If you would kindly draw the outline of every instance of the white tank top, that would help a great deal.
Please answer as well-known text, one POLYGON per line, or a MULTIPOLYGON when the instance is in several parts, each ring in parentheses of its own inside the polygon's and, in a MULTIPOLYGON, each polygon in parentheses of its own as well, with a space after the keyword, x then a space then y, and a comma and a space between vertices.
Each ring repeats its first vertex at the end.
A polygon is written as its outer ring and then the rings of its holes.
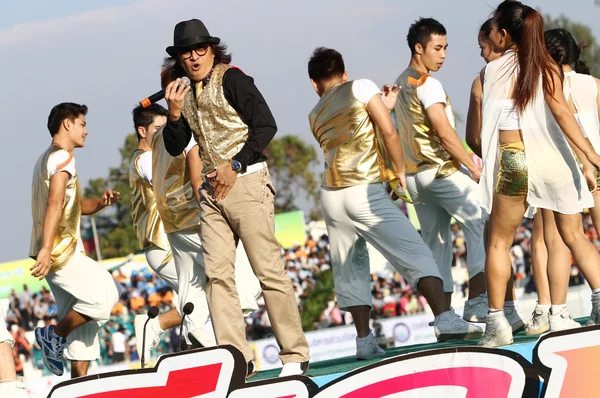
POLYGON ((520 118, 518 110, 514 107, 514 100, 510 99, 505 99, 507 100, 503 100, 502 109, 499 122, 498 129, 502 131, 513 130, 520 130, 521 128, 520 118))
POLYGON ((568 103, 571 98, 576 111, 574 115, 584 136, 589 139, 596 152, 600 152, 600 124, 598 120, 598 115, 597 102, 598 91, 595 79, 591 76, 577 73, 574 71, 564 72, 563 92, 568 103))
MULTIPOLYGON (((554 118, 545 100, 540 71, 537 90, 533 99, 519 115, 528 171, 528 183, 527 202, 531 207, 548 209, 564 214, 577 214, 587 207, 593 206, 594 200, 587 186, 566 138, 554 118)), ((519 67, 516 53, 506 52, 503 56, 487 65, 485 71, 482 102, 482 131, 481 131, 483 170, 479 185, 479 203, 486 214, 490 214, 493 201, 495 183, 497 178, 499 165, 499 124, 505 105, 517 76, 519 67)), ((578 98, 575 84, 572 93, 578 98)), ((581 120, 585 127, 587 122, 581 120)))

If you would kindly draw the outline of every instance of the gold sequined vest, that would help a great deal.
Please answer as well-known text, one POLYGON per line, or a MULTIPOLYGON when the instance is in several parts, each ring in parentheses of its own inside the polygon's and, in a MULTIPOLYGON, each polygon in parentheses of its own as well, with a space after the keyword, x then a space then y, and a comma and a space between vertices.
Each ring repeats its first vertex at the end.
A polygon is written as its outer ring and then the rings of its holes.
MULTIPOLYGON (((414 173, 434 168, 439 168, 435 178, 443 178, 457 171, 460 165, 445 149, 427 117, 417 94, 417 88, 423 85, 430 75, 412 68, 407 68, 397 79, 395 83, 402 87, 394 109, 399 133, 401 138, 407 173, 414 173)), ((455 128, 454 116, 449 98, 446 94, 446 113, 451 126, 455 128)))
POLYGON ((322 96, 309 115, 309 122, 311 129, 323 152, 325 160, 325 169, 322 180, 322 187, 337 188, 387 181, 393 175, 387 167, 387 152, 364 103, 360 102, 352 93, 352 81, 329 88, 322 96))
POLYGON ((198 95, 198 101, 194 98, 194 94, 191 89, 186 96, 184 109, 182 113, 193 132, 195 139, 199 146, 200 154, 204 166, 203 171, 204 175, 213 171, 220 166, 229 163, 233 157, 241 150, 248 137, 248 126, 243 123, 236 110, 230 105, 225 96, 222 82, 224 73, 232 66, 224 64, 217 64, 214 68, 208 83, 198 95))
POLYGON ((139 248, 142 250, 154 245, 164 250, 169 250, 170 248, 157 208, 156 200, 152 186, 149 182, 140 175, 136 165, 138 159, 145 151, 138 149, 134 153, 130 163, 129 174, 129 179, 131 191, 131 196, 130 209, 133 223, 133 227, 139 242, 139 248))
POLYGON ((194 228, 200 228, 200 215, 199 206, 195 198, 189 175, 185 152, 176 157, 172 157, 165 149, 162 127, 152 136, 153 187, 158 211, 162 220, 166 233, 174 232, 194 228))
MULTIPOLYGON (((76 171, 67 184, 63 203, 61 220, 58 225, 51 255, 51 265, 50 272, 57 272, 67 264, 77 249, 78 243, 81 239, 80 234, 80 224, 82 212, 81 203, 82 199, 80 185, 76 171)), ((50 184, 50 172, 48 165, 50 158, 62 148, 55 146, 50 146, 41 156, 35 164, 33 175, 32 190, 32 208, 33 224, 29 257, 36 259, 43 246, 43 227, 47 206, 50 184)))

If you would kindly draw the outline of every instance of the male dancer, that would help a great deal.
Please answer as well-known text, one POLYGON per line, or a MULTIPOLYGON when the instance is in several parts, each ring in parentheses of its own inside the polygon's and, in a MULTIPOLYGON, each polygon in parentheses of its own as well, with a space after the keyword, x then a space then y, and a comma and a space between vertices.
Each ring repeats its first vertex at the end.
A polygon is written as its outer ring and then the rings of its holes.
MULTIPOLYGON (((179 287, 178 276, 175 262, 164 226, 157 208, 157 203, 152 184, 152 136, 166 123, 167 110, 156 103, 147 108, 139 106, 133 110, 133 119, 138 139, 138 147, 131 159, 129 176, 131 191, 131 202, 130 206, 133 224, 141 248, 144 252, 149 265, 174 291, 174 308, 149 321, 146 330, 146 344, 144 348, 144 366, 149 366, 151 350, 157 346, 160 340, 160 335, 167 329, 180 325, 182 320, 181 311, 182 305, 178 293, 179 287)), ((199 299, 194 312, 186 317, 187 330, 199 336, 196 340, 202 341, 201 346, 215 346, 214 338, 208 333, 201 329, 206 322, 207 313, 202 314, 202 306, 206 307, 205 299, 200 292, 199 299), (196 331, 193 325, 202 325, 196 331)), ((138 352, 142 354, 143 328, 148 315, 136 315, 134 325, 138 352)))
POLYGON ((302 330, 299 314, 291 282, 285 271, 278 244, 274 234, 274 193, 263 152, 276 132, 276 125, 268 106, 251 78, 238 69, 230 66, 231 55, 226 53, 226 46, 219 45, 220 39, 211 36, 202 22, 195 19, 177 24, 174 31, 174 45, 167 48, 179 76, 187 75, 194 84, 194 92, 173 82, 166 87, 165 96, 169 109, 169 120, 164 130, 165 147, 174 157, 182 153, 193 135, 198 144, 203 165, 203 174, 206 178, 201 194, 202 243, 208 279, 207 295, 218 344, 232 344, 242 352, 248 364, 248 375, 254 374, 253 354, 246 339, 244 321, 234 280, 236 242, 241 239, 253 269, 260 282, 274 332, 281 349, 280 357, 284 365, 280 376, 303 374, 308 368, 309 348, 302 330))
POLYGON ((27 387, 23 379, 17 377, 15 366, 15 362, 13 354, 13 347, 15 343, 13 338, 6 328, 6 324, 2 313, 0 310, 0 396, 3 398, 28 398, 27 387))
POLYGON ((482 329, 463 320, 451 310, 444 297, 440 274, 432 254, 410 222, 386 194, 382 181, 387 179, 386 165, 388 153, 395 171, 390 171, 399 182, 401 189, 405 189, 404 163, 401 144, 389 114, 398 92, 387 93, 389 108, 385 105, 378 88, 372 81, 364 79, 349 82, 341 54, 333 49, 316 48, 308 64, 309 77, 320 99, 309 115, 310 127, 324 153, 325 167, 322 184, 321 201, 331 246, 331 256, 339 307, 352 313, 357 333, 357 359, 365 359, 385 354, 377 344, 369 328, 369 322, 372 299, 370 284, 370 264, 365 242, 369 242, 381 252, 386 258, 428 301, 435 316, 434 328, 438 340, 478 338, 484 334, 482 329))
MULTIPOLYGON (((194 311, 186 317, 186 326, 189 340, 197 346, 204 347, 216 345, 212 330, 205 328, 209 315, 205 292, 206 281, 200 236, 200 224, 199 207, 193 192, 192 181, 199 179, 202 166, 195 141, 191 140, 185 150, 185 154, 172 158, 165 149, 162 134, 167 112, 162 106, 155 104, 147 108, 139 106, 134 109, 134 123, 137 127, 138 133, 143 139, 143 153, 138 154, 136 163, 134 173, 137 185, 151 190, 144 195, 147 206, 157 212, 157 216, 164 229, 165 236, 171 243, 172 255, 176 269, 175 289, 179 294, 179 307, 175 313, 170 311, 149 322, 147 329, 147 341, 152 342, 151 347, 156 345, 162 332, 169 327, 180 325, 182 309, 185 303, 192 302, 195 306, 194 311)), ((256 300, 260 293, 260 286, 258 280, 251 272, 243 274, 243 283, 236 283, 242 305, 243 312, 247 314, 257 309, 256 300)), ((136 334, 141 335, 147 315, 136 316, 136 334)), ((245 267, 240 264, 236 270, 236 280, 241 282, 240 276, 245 267)))
POLYGON ((32 206, 33 224, 30 255, 36 262, 32 268, 32 276, 46 279, 57 302, 59 320, 58 324, 35 329, 36 341, 41 348, 44 365, 55 375, 63 375, 63 355, 72 361, 71 376, 76 377, 86 375, 91 360, 95 360, 99 355, 98 327, 108 321, 112 309, 120 297, 120 286, 103 267, 85 255, 80 235, 80 215, 91 215, 120 200, 119 192, 107 190, 100 199, 82 199, 80 186, 72 150, 83 146, 87 135, 86 120, 87 106, 70 103, 61 103, 51 110, 48 120, 48 128, 52 137, 52 144, 39 158, 34 168, 32 190, 32 206))
MULTIPOLYGON (((396 80, 395 84, 402 86, 394 111, 405 155, 407 188, 412 199, 416 202, 415 209, 420 220, 422 236, 432 251, 441 272, 447 302, 450 303, 454 286, 451 267, 452 261, 452 251, 451 218, 456 219, 464 233, 467 246, 467 262, 469 274, 469 300, 465 302, 463 319, 473 322, 484 322, 488 311, 485 282, 484 218, 477 201, 477 184, 482 170, 473 161, 466 151, 455 130, 454 117, 449 99, 440 82, 430 75, 430 71, 438 71, 445 61, 447 44, 446 30, 442 24, 432 18, 421 18, 410 26, 407 38, 412 57, 409 66, 396 80), (461 164, 467 169, 472 178, 458 171, 461 164)), ((513 305, 506 308, 506 314, 515 332, 524 328, 524 321, 513 305)))

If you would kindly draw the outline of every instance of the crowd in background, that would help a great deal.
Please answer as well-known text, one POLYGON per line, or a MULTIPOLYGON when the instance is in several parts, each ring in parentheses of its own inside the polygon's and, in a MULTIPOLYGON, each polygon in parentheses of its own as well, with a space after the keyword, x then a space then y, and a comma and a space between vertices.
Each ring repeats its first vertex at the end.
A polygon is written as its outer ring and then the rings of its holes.
MULTIPOLYGON (((110 321, 100 330, 101 364, 109 364, 138 359, 133 324, 136 314, 146 313, 151 306, 158 306, 162 312, 172 308, 173 292, 158 275, 145 268, 134 272, 128 277, 118 270, 113 272, 113 277, 123 285, 123 292, 119 302, 113 309, 110 321)), ((40 350, 28 343, 25 333, 42 324, 57 323, 57 306, 51 292, 42 286, 41 292, 31 292, 25 285, 23 291, 18 294, 13 290, 10 296, 8 313, 6 319, 8 328, 15 338, 14 354, 18 372, 22 372, 23 362, 32 359, 36 367, 43 369, 40 350)), ((322 272, 331 269, 328 235, 317 237, 308 235, 306 242, 294 244, 292 248, 281 251, 287 272, 292 282, 301 314, 322 272)), ((384 271, 371 274, 371 285, 373 300, 372 316, 376 319, 413 314, 424 311, 427 307, 426 299, 409 286, 399 273, 390 271, 389 267, 384 271)), ((536 291, 531 272, 531 259, 530 243, 533 227, 532 220, 525 219, 517 230, 510 251, 518 287, 524 287, 525 293, 536 291)), ((455 292, 467 296, 468 284, 465 241, 459 225, 453 224, 454 268, 465 275, 464 279, 457 278, 455 292)), ((255 340, 272 336, 271 324, 262 297, 258 299, 259 309, 246 317, 248 340, 255 340)), ((319 329, 351 324, 352 318, 349 312, 341 311, 332 298, 312 328, 319 329)), ((157 349, 159 354, 173 352, 179 344, 178 330, 174 327, 164 335, 157 349)), ((589 214, 584 214, 583 223, 586 235, 600 249, 600 238, 592 223, 589 214)), ((573 261, 570 285, 583 284, 583 279, 573 261)))

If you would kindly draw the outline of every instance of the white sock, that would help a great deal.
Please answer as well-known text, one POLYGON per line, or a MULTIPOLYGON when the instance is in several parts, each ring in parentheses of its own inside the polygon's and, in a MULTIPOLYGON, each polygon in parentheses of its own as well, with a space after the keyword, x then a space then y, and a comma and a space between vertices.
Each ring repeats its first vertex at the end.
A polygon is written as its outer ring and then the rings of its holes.
POLYGON ((494 309, 490 308, 488 313, 487 317, 494 319, 495 319, 501 316, 504 316, 504 312, 503 309, 494 309))
POLYGON ((600 288, 598 289, 594 289, 592 290, 592 294, 600 294, 600 288))
POLYGON ((372 334, 372 332, 368 332, 370 333, 364 337, 358 337, 357 335, 357 341, 361 342, 364 341, 369 338, 372 334))
POLYGON ((151 327, 157 334, 161 335, 164 331, 160 326, 160 322, 157 316, 156 318, 152 319, 147 326, 147 327, 151 327))
POLYGON ((5 393, 14 393, 17 389, 17 381, 15 380, 4 380, 0 381, 0 392, 3 393, 2 396, 5 393))
POLYGON ((515 308, 515 301, 506 301, 504 305, 504 308, 515 308))
POLYGON ((592 296, 591 294, 592 300, 593 301, 600 302, 600 289, 596 289, 592 290, 592 296))
POLYGON ((566 309, 566 304, 563 304, 559 305, 551 305, 551 309, 550 310, 551 314, 555 315, 559 313, 564 309, 566 309))
POLYGON ((537 308, 541 309, 542 311, 547 312, 550 310, 551 306, 550 304, 546 304, 544 305, 540 304, 536 304, 537 308))

